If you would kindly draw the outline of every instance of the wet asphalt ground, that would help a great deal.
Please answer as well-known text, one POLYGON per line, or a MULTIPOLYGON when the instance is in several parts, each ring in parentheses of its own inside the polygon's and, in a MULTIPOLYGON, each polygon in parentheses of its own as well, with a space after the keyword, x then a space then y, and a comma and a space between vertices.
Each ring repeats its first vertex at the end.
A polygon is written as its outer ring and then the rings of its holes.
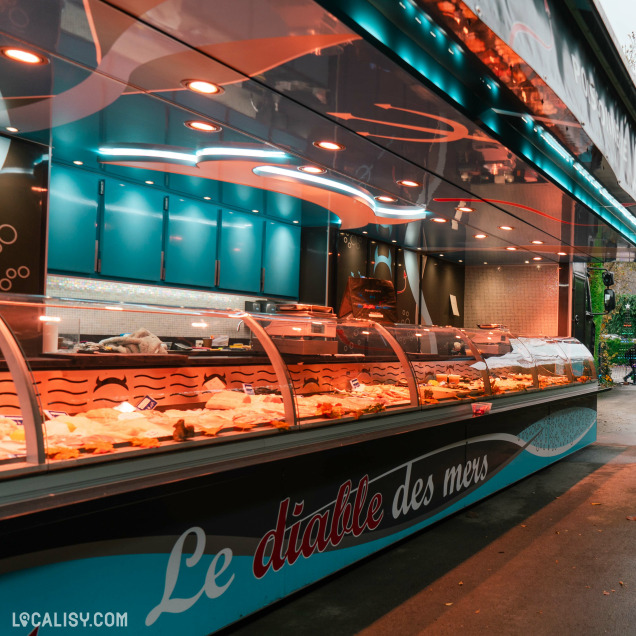
POLYGON ((333 636, 486 635, 559 635, 636 634, 636 385, 619 386, 598 395, 598 442, 388 549, 318 583, 222 632, 223 636, 333 636))

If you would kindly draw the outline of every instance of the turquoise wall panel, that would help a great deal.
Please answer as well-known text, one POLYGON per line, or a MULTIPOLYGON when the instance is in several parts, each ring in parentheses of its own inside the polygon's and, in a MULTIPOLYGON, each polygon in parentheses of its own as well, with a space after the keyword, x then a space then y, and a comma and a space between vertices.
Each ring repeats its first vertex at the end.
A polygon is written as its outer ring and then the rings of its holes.
POLYGON ((265 235, 265 250, 263 264, 265 270, 264 277, 264 293, 270 295, 298 297, 300 260, 300 242, 301 234, 300 227, 271 221, 267 221, 265 235))
POLYGON ((161 272, 161 258, 163 234, 163 212, 164 192, 107 178, 105 185, 103 226, 101 250, 101 273, 106 276, 113 276, 138 280, 159 281, 161 272))
POLYGON ((95 249, 98 200, 99 175, 90 172, 69 168, 55 164, 51 168, 50 196, 49 203, 48 259, 48 269, 87 274, 95 272, 95 249))
POLYGON ((262 214, 265 204, 264 191, 260 189, 232 183, 221 182, 221 198, 223 203, 229 206, 251 210, 257 210, 262 214))
POLYGON ((266 191, 265 195, 266 199, 266 213, 271 216, 289 221, 301 221, 302 207, 302 201, 296 197, 276 192, 266 191))
POLYGON ((169 208, 165 255, 165 281, 171 283, 210 287, 214 286, 216 251, 218 207, 195 200, 172 196, 169 200, 169 208))
POLYGON ((254 293, 260 293, 261 264, 262 258, 263 226, 264 221, 254 214, 223 210, 220 244, 219 249, 219 259, 221 263, 219 282, 219 286, 224 289, 254 293))

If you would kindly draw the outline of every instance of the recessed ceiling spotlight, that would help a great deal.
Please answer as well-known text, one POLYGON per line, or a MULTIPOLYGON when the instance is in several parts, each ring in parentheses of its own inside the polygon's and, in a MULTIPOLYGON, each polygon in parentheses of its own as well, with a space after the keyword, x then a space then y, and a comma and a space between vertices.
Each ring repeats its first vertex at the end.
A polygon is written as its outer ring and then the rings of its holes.
POLYGON ((298 220, 294 220, 293 222, 294 224, 298 224, 300 222, 298 220))
POLYGON ((413 180, 405 179, 403 179, 396 182, 399 185, 406 187, 419 187, 422 185, 418 182, 413 180))
POLYGON ((222 130, 222 127, 218 125, 203 121, 187 121, 183 123, 187 127, 191 129, 203 132, 218 132, 222 130))
POLYGON ((203 199, 206 200, 211 200, 211 197, 207 196, 204 196, 203 199))
POLYGON ((489 263, 486 261, 484 261, 483 264, 485 264, 485 265, 489 263))
POLYGON ((464 204, 461 204, 455 208, 457 211, 469 213, 474 212, 474 208, 471 207, 464 204))
POLYGON ((514 228, 510 226, 504 225, 500 226, 499 225, 499 229, 506 231, 512 231, 514 228))
POLYGON ((463 260, 461 259, 458 260, 459 263, 463 263, 463 260))
POLYGON ((73 163, 74 164, 79 166, 83 165, 83 161, 78 160, 74 160, 73 163))
POLYGON ((535 261, 539 261, 542 260, 542 257, 536 256, 538 257, 533 257, 534 262, 535 261))
POLYGON ((530 242, 533 244, 540 245, 544 244, 544 242, 539 240, 534 240, 530 242))
POLYGON ((483 239, 487 238, 487 235, 482 233, 478 234, 476 234, 475 233, 474 238, 479 239, 483 239))
POLYGON ((6 130, 10 132, 15 133, 19 132, 19 129, 15 127, 11 126, 7 126, 6 129, 6 130))
POLYGON ((362 234, 366 234, 369 232, 365 231, 362 231, 362 234))
POLYGON ((568 254, 565 252, 557 252, 557 255, 561 256, 565 256, 568 254))
POLYGON ((507 247, 506 250, 511 251, 516 251, 517 248, 515 247, 507 247))
POLYGON ((0 50, 0 54, 9 59, 19 62, 32 65, 38 65, 47 64, 49 60, 45 57, 27 50, 11 47, 2 47, 0 50))
POLYGON ((145 183, 149 185, 154 185, 154 181, 150 180, 146 180, 145 183))
POLYGON ((392 243, 396 243, 397 241, 396 240, 392 240, 392 243))
POLYGON ((444 254, 439 254, 439 257, 444 257, 444 254))
POLYGON ((433 222, 440 223, 446 223, 447 221, 448 220, 443 218, 437 217, 435 217, 431 219, 433 222))
POLYGON ((387 203, 393 203, 397 202, 397 198, 385 195, 381 195, 374 197, 376 200, 387 203))
POLYGON ((326 169, 311 165, 305 165, 307 166, 302 166, 298 167, 298 171, 299 170, 306 173, 313 174, 322 174, 327 172, 326 169))
POLYGON ((220 94, 224 91, 220 86, 204 80, 190 79, 186 79, 181 82, 183 86, 192 91, 199 93, 209 95, 220 94))
POLYGON ((317 141, 313 142, 314 146, 319 148, 333 151, 337 151, 344 150, 345 146, 341 144, 331 141, 324 140, 322 141, 317 141))
POLYGON ((525 264, 529 264, 529 260, 525 260, 525 262, 524 260, 525 264))

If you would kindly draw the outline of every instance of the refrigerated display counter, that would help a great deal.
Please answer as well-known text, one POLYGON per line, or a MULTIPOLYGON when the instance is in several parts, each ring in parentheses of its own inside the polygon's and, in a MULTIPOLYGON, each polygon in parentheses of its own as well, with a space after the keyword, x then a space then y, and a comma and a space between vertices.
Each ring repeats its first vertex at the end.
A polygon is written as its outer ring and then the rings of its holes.
POLYGON ((5 295, 0 304, 0 346, 4 362, 0 371, 0 578, 7 593, 0 604, 32 611, 64 612, 72 589, 73 605, 92 611, 108 606, 122 613, 139 634, 207 634, 456 511, 595 440, 597 381, 591 354, 573 338, 517 337, 502 329, 474 330, 339 319, 328 313, 282 315, 5 295), (62 588, 54 583, 62 577, 71 583, 62 588))

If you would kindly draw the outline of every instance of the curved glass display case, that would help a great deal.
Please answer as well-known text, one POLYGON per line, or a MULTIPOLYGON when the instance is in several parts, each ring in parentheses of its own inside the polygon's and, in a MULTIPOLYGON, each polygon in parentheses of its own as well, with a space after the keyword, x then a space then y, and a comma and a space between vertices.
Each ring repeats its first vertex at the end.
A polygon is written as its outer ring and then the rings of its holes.
POLYGON ((5 295, 0 302, 0 346, 4 362, 0 370, 0 475, 141 454, 222 443, 239 438, 255 438, 400 413, 483 400, 596 380, 593 357, 575 338, 517 338, 503 330, 471 330, 338 319, 324 307, 269 314, 253 314, 204 308, 182 308, 5 295))

